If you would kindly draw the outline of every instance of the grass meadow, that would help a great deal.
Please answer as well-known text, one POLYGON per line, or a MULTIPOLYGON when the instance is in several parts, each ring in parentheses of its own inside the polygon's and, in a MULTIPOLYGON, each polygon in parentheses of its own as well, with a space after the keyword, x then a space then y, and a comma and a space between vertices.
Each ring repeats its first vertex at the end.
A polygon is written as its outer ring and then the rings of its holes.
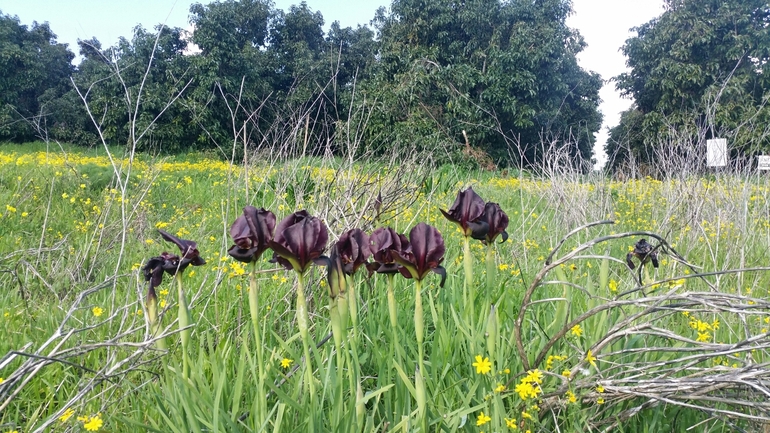
POLYGON ((770 247, 770 183, 766 176, 754 174, 615 181, 602 176, 570 173, 480 172, 433 165, 417 156, 367 163, 328 158, 273 159, 260 154, 234 164, 208 154, 164 158, 34 144, 0 148, 0 432, 66 431, 249 432, 337 431, 356 432, 547 432, 768 431, 770 427, 770 320, 768 251, 770 247), (421 283, 399 276, 368 275, 363 268, 347 280, 350 317, 344 319, 340 341, 332 337, 332 311, 325 267, 313 267, 304 278, 309 346, 304 346, 297 315, 297 276, 270 262, 271 250, 254 266, 230 259, 230 226, 247 204, 270 209, 278 219, 304 208, 328 225, 330 247, 345 230, 386 226, 406 235, 421 221, 437 228, 444 237, 447 280, 441 288, 439 275, 429 274, 421 283), (469 185, 486 201, 499 203, 509 217, 508 239, 490 248, 473 239, 465 250, 463 232, 441 215, 469 185), (158 229, 195 241, 206 265, 189 267, 178 281, 168 275, 157 289, 160 330, 156 332, 147 324, 147 287, 141 269, 149 258, 178 249, 159 236, 158 229), (642 237, 658 248, 660 268, 628 269, 625 256, 642 237), (181 292, 185 292, 189 321, 178 314, 181 292))

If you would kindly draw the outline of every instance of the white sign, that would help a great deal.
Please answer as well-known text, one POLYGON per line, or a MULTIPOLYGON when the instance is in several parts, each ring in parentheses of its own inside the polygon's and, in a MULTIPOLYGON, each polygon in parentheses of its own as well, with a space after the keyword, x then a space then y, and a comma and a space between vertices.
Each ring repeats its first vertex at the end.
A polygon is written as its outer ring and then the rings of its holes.
POLYGON ((707 141, 707 167, 721 167, 727 165, 727 143, 726 139, 711 139, 707 141))
POLYGON ((770 170, 770 155, 759 155, 758 158, 758 170, 770 170))

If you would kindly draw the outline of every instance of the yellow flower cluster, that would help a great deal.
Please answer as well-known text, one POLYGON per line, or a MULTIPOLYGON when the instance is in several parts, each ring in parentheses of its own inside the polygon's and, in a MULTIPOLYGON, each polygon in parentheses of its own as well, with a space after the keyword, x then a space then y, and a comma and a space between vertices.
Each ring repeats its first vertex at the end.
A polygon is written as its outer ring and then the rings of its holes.
POLYGON ((701 342, 707 342, 712 340, 712 333, 718 329, 720 324, 719 320, 717 319, 710 323, 703 321, 689 314, 689 324, 690 328, 694 330, 697 334, 696 341, 701 342))
POLYGON ((562 355, 549 355, 546 361, 546 370, 548 371, 552 370, 554 361, 563 361, 567 359, 567 357, 562 355))
POLYGON ((542 391, 541 386, 543 379, 543 373, 536 369, 528 371, 526 376, 521 379, 520 383, 516 385, 514 391, 519 394, 520 398, 525 401, 528 399, 535 399, 542 391))

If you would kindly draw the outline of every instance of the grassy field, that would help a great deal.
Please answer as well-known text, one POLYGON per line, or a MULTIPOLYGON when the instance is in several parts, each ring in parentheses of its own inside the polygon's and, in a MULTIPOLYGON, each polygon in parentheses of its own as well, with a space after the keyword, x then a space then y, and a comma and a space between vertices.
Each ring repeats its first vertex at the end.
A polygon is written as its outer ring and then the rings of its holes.
POLYGON ((248 167, 200 155, 161 158, 86 150, 4 145, 0 153, 0 432, 64 431, 157 432, 270 431, 443 431, 484 432, 619 431, 761 431, 770 427, 768 257, 770 245, 770 183, 764 175, 615 182, 599 176, 537 176, 516 172, 471 172, 428 165, 415 156, 396 164, 309 158, 287 161, 253 158, 248 167), (271 250, 253 267, 229 258, 230 227, 246 205, 268 208, 280 220, 301 208, 322 219, 329 230, 329 248, 347 229, 389 227, 406 235, 421 221, 437 228, 444 237, 447 282, 439 288, 440 277, 430 273, 421 283, 395 275, 390 305, 388 278, 361 270, 348 279, 349 318, 343 318, 341 339, 332 338, 333 304, 324 267, 312 267, 303 279, 306 308, 298 308, 297 275, 269 262, 271 250), (489 248, 474 239, 464 251, 464 233, 441 215, 469 185, 486 201, 499 203, 509 217, 508 240, 489 248), (207 264, 188 268, 179 280, 167 275, 157 290, 162 342, 147 323, 147 285, 140 270, 148 259, 179 249, 161 238, 157 229, 194 241, 207 264), (631 271, 625 263, 626 255, 641 237, 658 247, 661 268, 631 271), (186 321, 178 302, 184 292, 191 326, 179 331, 186 321), (301 331, 307 311, 307 340, 301 331))

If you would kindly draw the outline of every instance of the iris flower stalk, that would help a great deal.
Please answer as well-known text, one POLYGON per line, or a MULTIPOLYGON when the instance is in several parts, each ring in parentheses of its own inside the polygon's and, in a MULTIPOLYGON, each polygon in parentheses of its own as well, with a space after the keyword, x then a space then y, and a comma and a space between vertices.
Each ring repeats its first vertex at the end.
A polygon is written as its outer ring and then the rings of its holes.
MULTIPOLYGON (((243 214, 236 219, 230 228, 230 234, 235 243, 228 251, 229 255, 238 261, 251 264, 248 296, 250 312, 256 346, 258 370, 258 381, 260 390, 264 390, 264 381, 265 377, 263 357, 262 331, 260 321, 259 292, 256 275, 258 262, 262 255, 268 248, 268 243, 272 240, 276 222, 275 214, 263 208, 258 209, 253 206, 246 206, 243 210, 243 214)), ((258 399, 258 411, 259 415, 258 422, 262 421, 266 415, 267 407, 265 393, 260 391, 258 399)))
POLYGON ((399 270, 404 277, 415 279, 415 310, 414 314, 415 334, 418 345, 418 360, 415 375, 416 400, 418 407, 418 418, 423 432, 427 430, 426 409, 426 394, 424 378, 424 327, 422 297, 422 281, 430 270, 442 276, 441 284, 442 288, 446 277, 446 271, 440 264, 444 258, 445 248, 443 238, 437 229, 425 223, 420 223, 410 231, 408 246, 402 246, 402 250, 395 252, 395 261, 402 266, 399 270))
POLYGON ((167 257, 166 261, 163 266, 165 271, 174 275, 177 283, 178 295, 178 323, 180 331, 180 338, 183 354, 183 376, 185 379, 189 377, 189 368, 188 349, 191 336, 191 328, 192 322, 190 316, 188 304, 186 299, 182 282, 182 276, 186 267, 190 265, 199 266, 205 264, 205 260, 201 257, 197 248, 197 243, 193 241, 184 240, 162 230, 158 230, 162 237, 167 241, 175 244, 180 250, 180 256, 176 257, 164 252, 161 257, 167 257))
POLYGON ((470 245, 470 236, 475 237, 484 236, 488 230, 488 225, 480 219, 484 212, 485 204, 484 200, 469 187, 466 190, 458 192, 456 199, 448 211, 440 210, 445 217, 450 221, 457 224, 463 232, 463 263, 465 278, 463 294, 464 300, 466 304, 466 312, 472 305, 475 300, 475 287, 473 283, 473 260, 470 245))
POLYGON ((394 278, 395 274, 399 273, 399 267, 394 258, 396 253, 402 250, 409 242, 407 238, 402 234, 397 233, 394 229, 387 227, 381 227, 372 232, 370 239, 370 245, 374 262, 367 264, 370 274, 375 272, 386 275, 387 279, 387 293, 388 309, 392 334, 391 340, 393 354, 400 354, 398 340, 398 320, 397 307, 394 289, 394 278))
MULTIPOLYGON (((370 237, 360 229, 352 229, 342 234, 333 248, 331 260, 334 264, 331 268, 332 273, 336 271, 338 275, 335 279, 340 281, 341 290, 338 298, 347 300, 347 304, 343 301, 346 317, 349 310, 352 326, 352 334, 349 340, 352 352, 353 364, 348 368, 350 391, 356 390, 355 412, 358 429, 362 427, 364 411, 363 396, 360 380, 360 367, 358 359, 358 310, 356 290, 354 276, 359 267, 367 264, 367 260, 372 254, 370 246, 370 237)), ((342 324, 343 328, 347 326, 347 319, 342 324)))
POLYGON ((294 270, 297 275, 296 312, 297 324, 303 347, 303 352, 305 359, 305 380, 310 399, 310 410, 309 431, 314 431, 315 402, 316 398, 312 372, 312 360, 310 356, 309 321, 305 291, 305 276, 307 271, 313 263, 322 264, 328 264, 329 258, 322 255, 328 240, 328 231, 324 223, 319 219, 309 215, 306 210, 302 210, 288 216, 281 221, 276 228, 275 237, 268 244, 274 252, 272 261, 279 263, 289 270, 294 270))
POLYGON ((495 279, 497 271, 496 266, 496 254, 495 241, 498 236, 501 236, 501 243, 507 241, 508 235, 506 230, 509 223, 509 219, 506 213, 500 208, 499 204, 491 202, 487 202, 484 207, 484 211, 478 220, 481 227, 485 227, 486 231, 483 230, 471 233, 471 237, 482 241, 486 246, 486 296, 485 309, 489 302, 489 296, 495 285, 495 279))

